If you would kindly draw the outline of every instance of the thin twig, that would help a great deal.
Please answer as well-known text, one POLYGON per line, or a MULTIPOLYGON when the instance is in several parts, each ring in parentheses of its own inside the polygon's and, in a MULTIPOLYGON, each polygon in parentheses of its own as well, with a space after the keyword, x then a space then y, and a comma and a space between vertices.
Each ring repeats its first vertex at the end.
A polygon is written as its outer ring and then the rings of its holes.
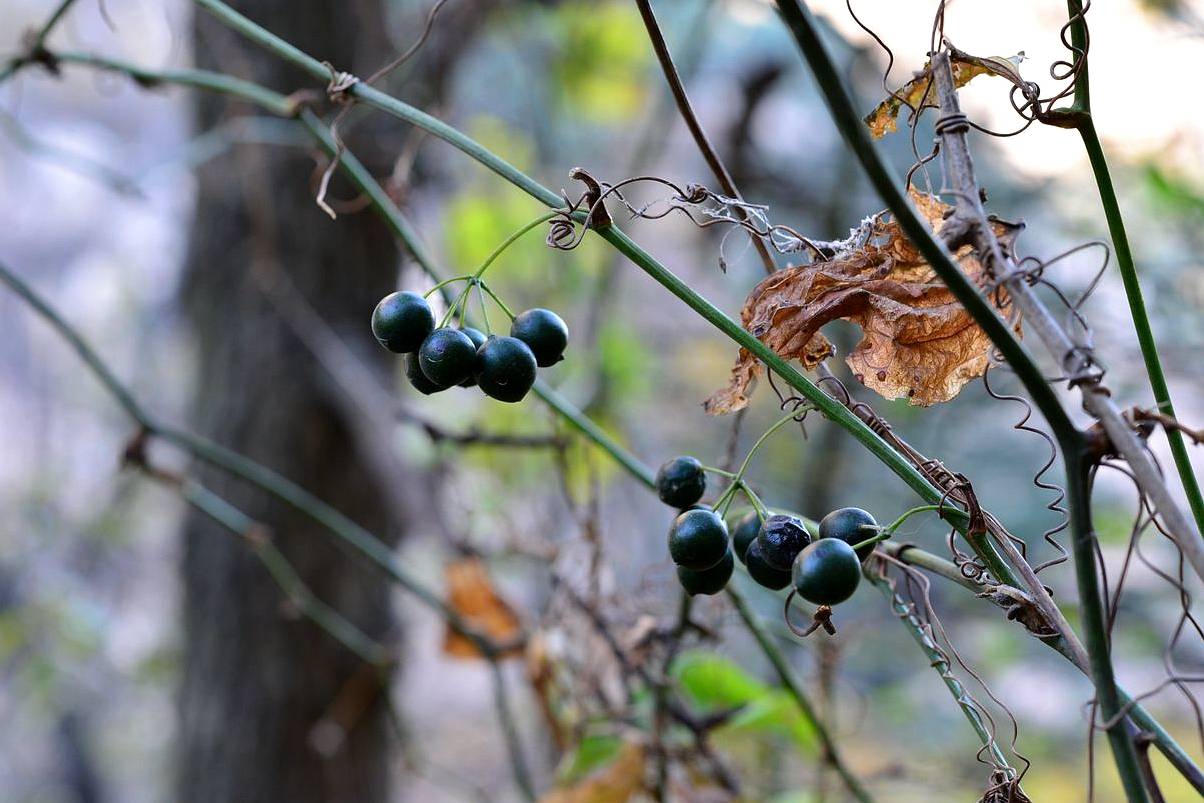
POLYGON ((794 700, 800 712, 815 732, 825 761, 839 776, 852 795, 862 803, 872 803, 873 798, 848 766, 834 740, 817 714, 815 706, 807 694, 801 681, 741 592, 732 584, 728 584, 727 593, 739 615, 770 662, 786 690, 794 700))
MULTIPOLYGON (((680 113, 704 159, 726 195, 739 201, 743 198, 730 173, 710 141, 695 112, 673 60, 649 0, 635 0, 642 17, 655 53, 680 113)), ((774 259, 762 238, 750 230, 749 236, 758 253, 767 274, 775 272, 777 268, 774 259)), ((737 216, 744 221, 748 221, 748 215, 743 206, 738 204, 733 207, 737 216)))

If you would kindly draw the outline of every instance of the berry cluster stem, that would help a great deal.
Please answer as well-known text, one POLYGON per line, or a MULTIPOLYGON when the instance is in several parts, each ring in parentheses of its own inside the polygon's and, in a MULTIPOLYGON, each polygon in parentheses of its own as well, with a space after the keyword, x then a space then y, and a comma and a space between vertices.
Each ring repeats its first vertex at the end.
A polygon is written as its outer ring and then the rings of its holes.
POLYGON ((734 476, 730 485, 715 503, 715 510, 721 516, 725 515, 737 490, 743 490, 761 515, 764 507, 744 482, 744 477, 756 452, 768 439, 773 433, 802 414, 803 410, 799 409, 793 409, 767 429, 752 446, 746 455, 739 469, 734 476))

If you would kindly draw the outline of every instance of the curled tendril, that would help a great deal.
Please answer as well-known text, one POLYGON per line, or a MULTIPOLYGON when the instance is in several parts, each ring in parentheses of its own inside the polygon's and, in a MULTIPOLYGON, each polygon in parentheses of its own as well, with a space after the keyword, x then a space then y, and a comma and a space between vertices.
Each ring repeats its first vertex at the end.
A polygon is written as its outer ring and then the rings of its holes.
POLYGON ((809 250, 813 258, 822 260, 830 257, 830 252, 789 226, 771 223, 768 218, 768 207, 719 194, 699 183, 689 183, 683 187, 660 176, 636 176, 614 183, 593 181, 583 170, 573 173, 577 178, 589 178, 597 188, 596 192, 591 188, 574 201, 562 190, 565 205, 560 214, 550 222, 546 241, 549 247, 564 251, 573 250, 581 244, 588 229, 598 227, 593 221, 595 215, 605 210, 605 202, 609 199, 617 200, 633 219, 659 220, 675 213, 683 216, 700 229, 716 226, 730 226, 732 230, 742 229, 784 255, 809 250), (627 199, 622 190, 637 183, 654 183, 668 188, 673 193, 667 198, 657 199, 642 206, 636 206, 627 199))

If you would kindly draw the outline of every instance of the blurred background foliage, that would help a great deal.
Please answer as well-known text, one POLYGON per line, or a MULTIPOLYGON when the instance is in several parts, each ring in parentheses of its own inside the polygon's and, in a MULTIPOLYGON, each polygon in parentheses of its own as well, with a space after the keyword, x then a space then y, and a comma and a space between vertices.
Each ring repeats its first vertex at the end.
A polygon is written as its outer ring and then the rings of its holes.
MULTIPOLYGON (((13 801, 164 800, 170 790, 173 689, 179 671, 177 499, 116 467, 129 426, 63 346, 10 296, 0 294, 0 798, 13 801)), ((60 81, 29 70, 0 90, 1 255, 59 303, 157 411, 179 420, 192 382, 196 346, 180 334, 176 295, 196 164, 261 142, 296 142, 296 132, 270 121, 213 132, 191 131, 188 98, 176 89, 147 93, 120 79, 69 70, 60 81)), ((619 1, 531 2, 500 3, 456 63, 444 107, 431 110, 551 187, 564 187, 575 164, 609 180, 642 173, 714 184, 668 99, 634 5, 619 1)), ((1160 1, 1100 4, 1092 10, 1095 100, 1181 418, 1204 421, 1198 356, 1204 343, 1204 181, 1199 107, 1172 68, 1204 59, 1198 4, 1160 1)), ((512 308, 556 308, 575 332, 569 359, 550 373, 554 384, 651 465, 680 452, 718 463, 726 448, 730 422, 706 418, 698 403, 725 381, 733 346, 592 238, 572 252, 550 251, 536 232, 515 243, 491 269, 490 281, 512 308)), ((615 604, 614 617, 672 616, 678 593, 663 542, 671 514, 594 450, 575 444, 559 464, 547 452, 451 448, 404 422, 383 436, 409 464, 439 477, 438 514, 419 519, 400 545, 403 560, 435 583, 452 539, 487 554, 501 592, 532 622, 549 594, 546 567, 518 548, 533 541, 564 545, 580 537, 561 484, 579 501, 597 487, 608 592, 635 604, 615 604)), ((822 239, 837 238, 879 207, 844 150, 789 40, 765 4, 751 0, 694 0, 656 5, 696 106, 749 200, 768 204, 770 218, 822 239)), ((851 762, 883 800, 976 800, 984 780, 972 736, 935 675, 877 594, 865 590, 840 609, 840 632, 826 651, 788 635, 778 599, 738 577, 823 705, 851 762)), ((673 677, 698 711, 743 707, 715 736, 753 799, 795 803, 842 799, 834 781, 816 781, 816 739, 773 680, 721 597, 696 606, 724 638, 678 656, 673 677)), ((1035 760, 1024 786, 1035 801, 1084 799, 1087 682, 962 590, 935 583, 933 601, 960 652, 1019 718, 1019 750, 1035 760)), ((392 692, 427 767, 398 758, 399 800, 463 800, 465 783, 507 797, 505 753, 493 731, 486 669, 440 654, 437 620, 399 596, 406 660, 392 692)), ((1053 555, 1038 535, 1054 521, 1030 479, 1047 457, 1043 442, 1011 430, 1020 408, 992 400, 975 382, 952 403, 924 410, 871 400, 912 444, 972 478, 985 505, 1025 539, 1039 562, 1053 555)), ((976 136, 972 146, 995 213, 1028 221, 1022 248, 1046 256, 1106 233, 1091 180, 1069 132, 1035 131, 1007 141, 976 136)), ((541 211, 529 198, 444 145, 395 125, 375 135, 386 153, 410 149, 421 183, 403 202, 445 265, 467 273, 506 236, 541 211)), ((786 429, 759 454, 752 476, 767 503, 818 518, 834 506, 860 505, 888 521, 914 502, 898 482, 838 430, 812 418, 805 439, 786 429)), ((111 29, 94 1, 82 0, 51 42, 158 65, 187 63, 187 3, 107 0, 111 29)), ((634 237, 732 315, 761 271, 745 240, 671 218, 631 225, 634 237)), ((947 28, 956 44, 989 55, 1028 51, 1025 75, 1041 81, 1061 23, 1059 4, 1022 1, 985 9, 954 2, 947 28)), ((1124 683, 1139 690, 1156 684, 1176 607, 1170 588, 1140 566, 1130 580, 1114 650, 1124 683)), ((395 392, 405 405, 447 429, 547 434, 562 428, 535 400, 509 407, 467 393, 416 399, 398 372, 395 392)), ((1087 307, 1114 389, 1128 402, 1150 401, 1116 273, 1109 268, 1087 307)), ((560 756, 549 748, 529 690, 519 720, 541 775, 571 785, 621 761, 624 740, 602 727, 560 756)), ((831 21, 830 37, 866 109, 880 97, 884 58, 835 1, 815 4, 831 21)), ((892 84, 922 61, 930 3, 898 2, 864 14, 901 57, 892 84)), ((1118 478, 1101 475, 1095 510, 1105 562, 1114 570, 1124 558, 1135 499, 1118 478)), ((22 31, 47 17, 50 0, 6 0, 0 52, 16 52, 22 31)), ((1200 759, 1190 705, 1172 688, 1151 699, 1149 706, 1200 759)), ((400 51, 419 28, 427 3, 390 0, 391 38, 400 51)), ((967 90, 969 110, 999 128, 1012 126, 998 85, 967 90)), ((1085 288, 1099 267, 1098 250, 1059 262, 1056 278, 1068 290, 1085 288)), ((743 449, 779 414, 771 392, 762 386, 743 429, 743 449)), ((1061 565, 1042 574, 1075 621, 1073 576, 1061 565)), ((945 532, 917 517, 901 536, 941 552, 945 532)), ((1097 800, 1120 800, 1110 761, 1097 760, 1097 800)), ((904 132, 882 143, 901 171, 913 158, 904 132)), ((1192 642, 1178 656, 1185 666, 1204 667, 1204 651, 1192 642)), ((858 334, 837 323, 832 338, 847 350, 858 334)), ((1191 800, 1190 789, 1167 782, 1167 800, 1191 800)), ((411 91, 403 69, 388 82, 402 98, 411 91)), ((654 189, 631 194, 635 204, 656 200, 654 189)), ((401 282, 423 285, 410 265, 401 282)))

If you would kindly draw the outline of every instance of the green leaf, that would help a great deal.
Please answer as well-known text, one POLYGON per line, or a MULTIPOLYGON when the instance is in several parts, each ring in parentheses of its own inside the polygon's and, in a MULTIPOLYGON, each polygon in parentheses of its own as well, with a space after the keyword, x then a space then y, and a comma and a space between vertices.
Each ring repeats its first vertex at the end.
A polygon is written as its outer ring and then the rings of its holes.
POLYGON ((778 734, 788 737, 801 747, 810 748, 816 743, 814 730, 801 714, 794 700, 783 690, 767 685, 747 672, 732 660, 714 653, 695 651, 683 655, 675 661, 672 674, 686 694, 696 706, 708 711, 744 707, 726 726, 748 731, 778 734))
POLYGON ((562 761, 557 771, 557 785, 572 784, 615 759, 624 743, 620 737, 613 735, 587 735, 562 761))

